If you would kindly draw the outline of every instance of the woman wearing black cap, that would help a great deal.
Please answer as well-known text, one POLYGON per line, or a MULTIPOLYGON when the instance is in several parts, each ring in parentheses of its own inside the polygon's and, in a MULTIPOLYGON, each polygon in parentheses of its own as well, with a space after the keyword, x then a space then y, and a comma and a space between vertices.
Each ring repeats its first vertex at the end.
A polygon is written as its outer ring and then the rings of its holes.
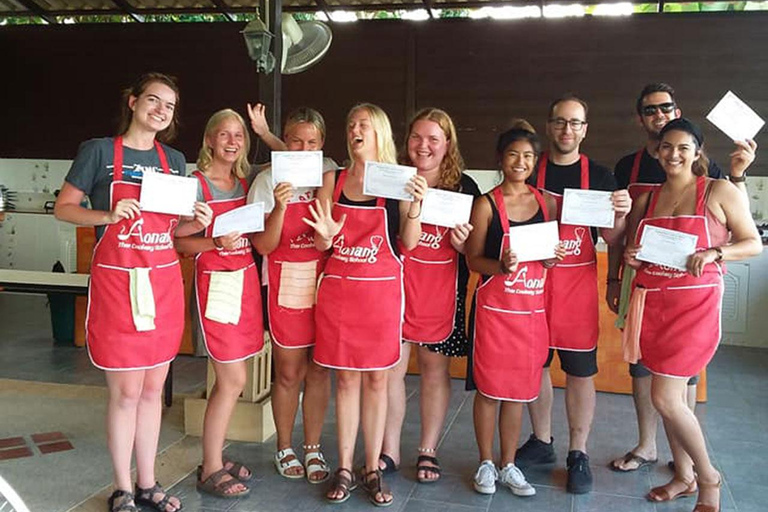
MULTIPOLYGON (((639 358, 652 373, 652 402, 663 418, 675 461, 675 477, 665 485, 652 489, 647 497, 650 501, 661 502, 699 494, 694 512, 719 512, 721 477, 710 462, 700 425, 685 401, 687 379, 699 373, 713 357, 720 339, 720 312, 723 290, 723 261, 749 258, 762 252, 762 244, 742 193, 729 182, 706 178, 706 158, 702 152, 703 137, 698 127, 686 119, 676 119, 668 123, 660 133, 659 160, 667 176, 666 182, 657 190, 640 196, 633 206, 628 225, 628 244, 625 254, 626 263, 637 270, 624 337, 625 355, 635 363, 639 358), (636 258, 640 249, 639 240, 648 226, 664 228, 697 236, 696 251, 688 258, 685 271, 640 261, 636 258)), ((736 151, 731 158, 743 160, 732 164, 748 165, 754 158, 753 151, 736 151)))

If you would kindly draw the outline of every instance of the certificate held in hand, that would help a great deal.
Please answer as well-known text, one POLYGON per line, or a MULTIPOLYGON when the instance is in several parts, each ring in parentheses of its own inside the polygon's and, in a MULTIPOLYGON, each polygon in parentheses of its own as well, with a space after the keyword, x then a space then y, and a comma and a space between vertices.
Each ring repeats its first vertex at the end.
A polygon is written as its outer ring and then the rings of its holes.
POLYGON ((566 188, 564 191, 561 224, 606 228, 614 228, 615 215, 611 197, 612 193, 608 191, 573 189, 566 188))
POLYGON ((303 187, 322 187, 323 160, 323 155, 322 151, 273 151, 271 154, 271 168, 273 185, 283 182, 289 182, 294 188, 303 187))
POLYGON ((365 163, 363 187, 363 194, 378 197, 400 200, 413 201, 414 199, 412 195, 406 191, 406 185, 416 173, 415 167, 384 163, 367 161, 365 163))
POLYGON ((550 259, 555 257, 555 249, 559 242, 559 233, 557 221, 545 222, 512 227, 509 228, 510 242, 510 246, 512 251, 517 257, 518 262, 538 261, 543 260, 550 259))
POLYGON ((421 219, 421 223, 444 227, 453 228, 458 224, 464 224, 469 222, 472 208, 473 198, 471 195, 454 192, 433 188, 428 188, 422 204, 421 219))
POLYGON ((241 234, 259 232, 264 231, 264 221, 265 215, 263 202, 257 202, 236 208, 217 216, 214 221, 212 237, 217 237, 236 232, 241 234))
POLYGON ((140 196, 140 209, 144 211, 185 216, 194 216, 194 207, 197 197, 198 179, 155 172, 145 172, 143 175, 140 196))
POLYGON ((687 233, 649 225, 645 225, 640 242, 641 248, 635 259, 684 271, 687 269, 688 258, 696 251, 698 236, 687 233))

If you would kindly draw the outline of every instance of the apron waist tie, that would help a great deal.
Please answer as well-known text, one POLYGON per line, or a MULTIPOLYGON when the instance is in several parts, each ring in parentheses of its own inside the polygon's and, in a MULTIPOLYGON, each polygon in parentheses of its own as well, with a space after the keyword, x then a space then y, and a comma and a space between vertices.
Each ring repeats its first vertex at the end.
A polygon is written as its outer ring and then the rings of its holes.
POLYGON ((632 293, 626 319, 626 323, 622 335, 622 345, 624 361, 635 365, 642 357, 640 346, 640 336, 644 312, 647 289, 638 287, 632 293))

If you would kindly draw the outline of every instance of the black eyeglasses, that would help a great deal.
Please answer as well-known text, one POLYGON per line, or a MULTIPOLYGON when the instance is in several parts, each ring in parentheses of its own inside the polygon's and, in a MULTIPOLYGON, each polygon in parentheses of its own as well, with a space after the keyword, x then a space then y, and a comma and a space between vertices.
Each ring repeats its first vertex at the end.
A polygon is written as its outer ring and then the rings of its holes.
POLYGON ((552 118, 547 121, 555 126, 554 127, 560 130, 564 129, 566 125, 570 126, 572 130, 577 132, 582 130, 587 123, 588 122, 578 119, 570 119, 568 120, 564 118, 559 117, 557 118, 552 118))
POLYGON ((676 106, 674 102, 668 102, 655 105, 646 105, 642 107, 641 111, 644 116, 649 117, 654 115, 658 111, 665 114, 669 114, 675 110, 676 106))

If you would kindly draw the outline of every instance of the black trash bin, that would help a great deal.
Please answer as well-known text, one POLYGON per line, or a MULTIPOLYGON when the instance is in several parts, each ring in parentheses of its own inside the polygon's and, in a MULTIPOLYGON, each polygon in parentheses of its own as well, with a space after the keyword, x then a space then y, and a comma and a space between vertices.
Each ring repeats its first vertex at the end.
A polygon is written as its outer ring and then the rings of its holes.
MULTIPOLYGON (((52 292, 47 294, 50 308, 52 329, 54 341, 57 345, 74 345, 75 304, 75 294, 58 292, 52 292)), ((52 270, 54 272, 63 273, 66 271, 60 261, 57 261, 52 270)))

